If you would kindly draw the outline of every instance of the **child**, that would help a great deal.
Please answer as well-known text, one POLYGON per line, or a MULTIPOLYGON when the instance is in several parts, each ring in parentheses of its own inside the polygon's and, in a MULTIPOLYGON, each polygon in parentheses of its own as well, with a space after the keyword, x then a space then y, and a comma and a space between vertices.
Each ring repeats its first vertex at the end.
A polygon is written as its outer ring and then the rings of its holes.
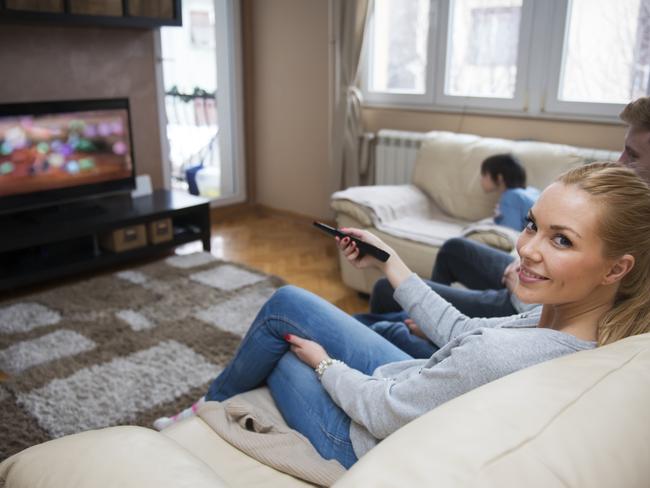
POLYGON ((500 154, 489 157, 482 162, 481 169, 481 187, 487 193, 496 191, 501 194, 494 218, 496 224, 512 228, 517 231, 521 231, 525 226, 528 212, 539 196, 539 190, 533 187, 526 187, 526 174, 525 170, 517 158, 510 154, 500 154))

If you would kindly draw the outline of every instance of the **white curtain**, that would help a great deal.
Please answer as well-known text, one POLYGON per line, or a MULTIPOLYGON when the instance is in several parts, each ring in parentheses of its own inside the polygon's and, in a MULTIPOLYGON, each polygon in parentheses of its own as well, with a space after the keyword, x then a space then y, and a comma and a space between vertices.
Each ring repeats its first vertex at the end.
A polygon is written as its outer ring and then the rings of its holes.
POLYGON ((331 6, 333 73, 333 94, 330 133, 331 151, 330 155, 332 180, 331 185, 332 191, 360 184, 361 178, 368 172, 370 151, 368 147, 370 139, 365 137, 361 117, 362 94, 357 85, 357 76, 368 14, 372 6, 372 0, 330 0, 331 6))

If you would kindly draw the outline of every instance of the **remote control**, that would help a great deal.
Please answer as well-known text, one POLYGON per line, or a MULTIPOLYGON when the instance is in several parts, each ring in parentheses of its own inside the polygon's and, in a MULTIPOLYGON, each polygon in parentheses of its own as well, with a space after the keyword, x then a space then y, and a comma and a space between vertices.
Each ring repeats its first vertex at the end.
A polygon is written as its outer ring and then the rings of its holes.
POLYGON ((385 263, 389 258, 390 254, 383 250, 371 244, 365 242, 357 238, 344 233, 337 229, 320 222, 314 221, 313 225, 323 231, 340 238, 348 237, 355 242, 360 252, 360 256, 368 254, 385 263))

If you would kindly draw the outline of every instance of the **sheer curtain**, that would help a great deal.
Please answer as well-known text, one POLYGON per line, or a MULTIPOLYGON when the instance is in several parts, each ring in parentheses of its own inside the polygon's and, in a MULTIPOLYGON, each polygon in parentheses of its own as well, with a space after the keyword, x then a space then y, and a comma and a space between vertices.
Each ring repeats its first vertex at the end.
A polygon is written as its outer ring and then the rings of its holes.
POLYGON ((369 138, 364 136, 364 131, 361 119, 361 111, 362 95, 356 83, 368 13, 372 6, 372 0, 330 0, 331 32, 331 50, 333 74, 333 87, 330 126, 330 136, 331 187, 332 191, 360 184, 361 178, 369 169, 368 161, 370 153, 368 148, 369 138))

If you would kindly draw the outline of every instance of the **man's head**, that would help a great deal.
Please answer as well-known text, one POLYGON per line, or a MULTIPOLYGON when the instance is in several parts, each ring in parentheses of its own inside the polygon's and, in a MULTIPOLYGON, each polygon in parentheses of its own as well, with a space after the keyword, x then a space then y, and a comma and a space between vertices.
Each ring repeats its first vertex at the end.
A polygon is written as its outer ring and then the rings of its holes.
POLYGON ((619 117, 629 125, 625 138, 624 149, 619 158, 619 162, 632 169, 647 182, 650 183, 650 97, 642 97, 626 105, 619 117))

